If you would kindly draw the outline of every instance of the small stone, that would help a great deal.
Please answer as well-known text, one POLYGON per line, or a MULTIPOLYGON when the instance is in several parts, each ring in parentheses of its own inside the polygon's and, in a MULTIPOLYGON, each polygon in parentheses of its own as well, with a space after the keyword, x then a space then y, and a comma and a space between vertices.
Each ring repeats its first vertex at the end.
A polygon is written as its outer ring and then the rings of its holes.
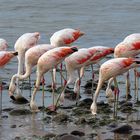
POLYGON ((80 125, 81 124, 85 124, 86 123, 86 119, 83 117, 82 117, 78 118, 78 119, 75 123, 75 124, 80 125))
POLYGON ((11 125, 11 128, 16 128, 16 125, 11 125))
POLYGON ((14 109, 15 108, 4 108, 3 110, 4 112, 8 112, 14 109))
POLYGON ((7 119, 9 117, 6 115, 2 115, 1 118, 7 119))
POLYGON ((140 140, 140 135, 131 135, 128 140, 140 140))
POLYGON ((55 138, 55 140, 81 140, 81 138, 80 137, 69 134, 61 136, 55 138))
POLYGON ((69 117, 68 115, 64 114, 58 114, 51 120, 54 121, 58 123, 67 122, 69 117))
POLYGON ((9 114, 13 116, 27 115, 32 114, 30 110, 24 109, 15 109, 9 112, 9 114))
POLYGON ((91 98, 87 98, 82 100, 78 103, 79 108, 80 107, 87 106, 90 106, 92 104, 93 100, 91 98))
POLYGON ((113 129, 111 132, 120 133, 124 134, 123 133, 125 134, 126 132, 127 134, 132 132, 133 129, 132 126, 128 125, 129 124, 126 124, 119 126, 113 129))
POLYGON ((85 133, 77 130, 73 131, 72 130, 71 134, 76 136, 80 136, 79 137, 85 136, 85 133))

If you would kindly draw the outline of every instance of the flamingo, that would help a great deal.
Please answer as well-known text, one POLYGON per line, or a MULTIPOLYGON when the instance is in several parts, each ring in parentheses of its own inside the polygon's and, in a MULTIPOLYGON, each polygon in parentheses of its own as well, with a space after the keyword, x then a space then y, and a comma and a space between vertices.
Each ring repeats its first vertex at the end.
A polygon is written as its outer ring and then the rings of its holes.
POLYGON ((98 96, 101 88, 104 82, 110 79, 110 78, 114 78, 113 79, 117 87, 116 76, 117 76, 122 74, 128 71, 129 69, 140 66, 140 61, 134 58, 114 58, 112 59, 111 59, 103 63, 100 68, 99 73, 99 79, 98 83, 93 99, 93 103, 92 103, 90 108, 93 115, 96 115, 97 111, 97 104, 96 106, 98 96))
MULTIPOLYGON (((84 32, 80 31, 79 29, 65 28, 66 29, 62 29, 56 32, 51 36, 50 40, 50 44, 57 47, 65 46, 69 46, 74 42, 80 37, 84 35, 84 32)), ((53 74, 55 78, 56 73, 56 69, 53 69, 53 74)), ((62 75, 62 63, 60 66, 60 72, 61 72, 60 74, 62 75)), ((62 84, 62 77, 61 78, 61 86, 62 84)))
MULTIPOLYGON (((9 51, 0 51, 0 68, 3 68, 12 58, 18 54, 17 52, 9 51)), ((0 93, 1 91, 0 96, 0 113, 2 110, 2 83, 0 87, 0 93)))
MULTIPOLYGON (((29 48, 34 47, 37 43, 40 37, 40 33, 39 32, 36 32, 32 33, 26 33, 19 37, 16 42, 14 48, 16 49, 14 50, 18 52, 18 57, 17 55, 18 61, 18 71, 17 73, 18 75, 22 73, 24 62, 25 57, 25 53, 29 48)), ((17 95, 21 96, 20 93, 20 91, 18 87, 17 89, 17 95)), ((17 78, 17 85, 19 85, 19 82, 17 78)), ((15 96, 9 96, 12 98, 15 96)))
MULTIPOLYGON (((41 79, 44 74, 55 67, 65 59, 65 57, 66 57, 76 51, 77 51, 77 48, 75 47, 62 47, 58 48, 55 48, 48 51, 42 55, 39 59, 37 63, 37 75, 35 87, 33 93, 31 97, 30 106, 32 111, 34 112, 38 111, 38 108, 34 100, 35 100, 35 96, 38 89, 39 88, 41 79)), ((53 98, 53 111, 55 107, 54 106, 54 95, 53 98)))
POLYGON ((71 55, 65 59, 66 66, 66 70, 67 70, 69 76, 68 81, 65 85, 60 97, 60 103, 62 104, 64 101, 64 93, 66 88, 69 84, 74 82, 75 78, 75 71, 78 71, 78 75, 79 75, 77 79, 76 80, 74 88, 74 94, 75 92, 77 96, 77 100, 79 98, 78 95, 79 97, 80 87, 80 83, 82 76, 83 78, 84 72, 84 68, 87 66, 94 64, 98 62, 105 57, 105 56, 114 52, 114 49, 109 47, 99 46, 95 46, 93 47, 81 49, 78 50, 78 52, 76 52, 71 55))
MULTIPOLYGON (((115 58, 122 57, 133 57, 133 58, 137 56, 139 53, 140 55, 140 33, 133 33, 135 34, 131 34, 126 37, 123 41, 116 46, 114 52, 114 56, 115 58)), ((127 89, 126 94, 126 99, 128 99, 128 94, 130 94, 130 89, 129 84, 130 86, 129 75, 129 70, 127 73, 126 88, 127 89)), ((113 80, 110 79, 108 85, 106 92, 106 94, 108 97, 112 97, 112 90, 110 89, 111 85, 111 84, 113 80)), ((136 83, 135 85, 135 89, 138 89, 138 82, 135 82, 136 83)), ((135 77, 135 80, 136 81, 138 81, 138 77, 137 79, 135 77)), ((137 77, 136 74, 136 73, 135 72, 135 76, 136 77, 137 77)), ((136 67, 135 69, 134 73, 136 70, 136 67)))
POLYGON ((31 48, 26 51, 25 56, 25 73, 23 74, 16 74, 12 76, 9 88, 9 95, 12 96, 13 96, 13 94, 16 88, 16 85, 14 83, 16 79, 23 80, 29 77, 32 71, 32 68, 36 65, 38 60, 40 56, 49 50, 55 48, 55 47, 49 44, 39 44, 41 45, 36 45, 36 46, 31 48))
POLYGON ((60 30, 56 32, 51 36, 50 41, 51 45, 58 47, 64 46, 68 46, 75 41, 80 37, 84 35, 85 34, 81 31, 77 29, 67 28, 60 30))
POLYGON ((8 44, 6 40, 1 38, 0 39, 0 51, 6 51, 8 47, 8 44))

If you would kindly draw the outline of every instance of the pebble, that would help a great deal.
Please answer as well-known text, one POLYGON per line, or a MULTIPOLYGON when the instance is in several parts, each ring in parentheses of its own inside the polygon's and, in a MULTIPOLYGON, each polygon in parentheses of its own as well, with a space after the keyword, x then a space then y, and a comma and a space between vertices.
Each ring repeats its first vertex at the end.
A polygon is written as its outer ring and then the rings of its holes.
POLYGON ((119 126, 115 128, 112 130, 110 131, 112 132, 119 133, 123 134, 124 132, 124 134, 131 133, 133 129, 131 125, 125 124, 120 126, 119 126))

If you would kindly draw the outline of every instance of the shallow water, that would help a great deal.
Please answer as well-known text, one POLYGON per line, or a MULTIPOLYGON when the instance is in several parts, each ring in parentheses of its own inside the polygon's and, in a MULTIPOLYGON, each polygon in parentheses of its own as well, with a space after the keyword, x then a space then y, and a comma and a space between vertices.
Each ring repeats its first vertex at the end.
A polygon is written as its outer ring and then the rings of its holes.
MULTIPOLYGON (((29 32, 33 32, 37 31, 41 33, 41 38, 39 43, 49 43, 49 39, 52 34, 56 31, 67 27, 74 28, 78 28, 85 32, 85 35, 78 40, 75 44, 86 48, 97 45, 101 45, 113 47, 129 34, 139 32, 140 14, 139 15, 140 5, 140 0, 119 0, 115 1, 109 0, 60 0, 43 0, 39 1, 29 0, 0 0, 0 37, 6 39, 10 46, 9 50, 13 50, 14 43, 18 37, 24 33, 29 32)), ((32 133, 42 133, 47 130, 48 131, 57 131, 61 129, 55 129, 59 126, 45 126, 39 120, 44 114, 38 114, 34 120, 33 116, 26 116, 20 118, 16 117, 14 118, 10 116, 7 120, 3 119, 0 120, 2 125, 0 129, 1 140, 10 140, 17 135, 23 135, 26 133, 27 137, 32 133), (29 124, 25 127, 15 128, 16 129, 9 127, 16 122, 17 127, 23 122, 29 124)), ((11 76, 17 72, 17 60, 15 57, 4 69, 0 70, 0 76, 4 81, 9 84, 11 76)), ((21 107, 18 105, 13 105, 8 97, 8 92, 6 89, 3 93, 3 108, 12 107, 17 108, 21 107)), ((104 128, 99 134, 99 139, 103 140, 107 137, 108 133, 104 135, 101 132, 106 130, 104 128)), ((83 86, 90 77, 90 72, 87 72, 85 77, 82 82, 83 86)), ((50 93, 47 93, 46 98, 49 98, 45 103, 46 106, 51 103, 50 97, 50 93)), ((49 72, 46 76, 47 85, 49 84, 50 78, 49 72)), ((124 84, 120 85, 121 89, 121 94, 125 92, 124 84)), ((37 97, 37 101, 38 105, 41 105, 41 97, 37 97)), ((33 83, 35 79, 35 73, 34 71, 31 77, 33 83)), ((24 90, 24 95, 28 97, 29 92, 28 90, 24 90)), ((101 94, 100 100, 104 100, 105 96, 101 94)), ((90 128, 84 128, 84 132, 86 130, 94 131, 90 128)), ((120 77, 119 81, 123 81, 123 77, 120 77)), ((109 133, 109 137, 112 137, 113 133, 109 133)), ((134 97, 134 90, 132 90, 132 94, 134 97)), ((69 130, 71 126, 64 130, 69 130)), ((133 78, 131 80, 133 84, 133 78)), ((83 90, 81 88, 81 93, 83 90)), ((60 80, 57 81, 60 83, 60 80)), ((137 115, 132 116, 136 117, 137 115)), ((133 89, 133 85, 131 88, 133 89)), ((36 95, 40 96, 40 94, 36 95)))

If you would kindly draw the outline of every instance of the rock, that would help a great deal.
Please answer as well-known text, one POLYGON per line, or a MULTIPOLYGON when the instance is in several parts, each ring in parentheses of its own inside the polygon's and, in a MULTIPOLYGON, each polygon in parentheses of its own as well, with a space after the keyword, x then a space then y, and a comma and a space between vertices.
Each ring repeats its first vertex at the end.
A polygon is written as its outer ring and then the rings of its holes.
POLYGON ((19 95, 16 95, 15 98, 17 100, 13 100, 11 101, 15 104, 26 104, 30 102, 24 97, 19 95))
POLYGON ((77 115, 78 116, 87 114, 91 114, 91 113, 90 109, 83 108, 79 107, 76 107, 72 109, 72 115, 77 115))
POLYGON ((57 122, 58 123, 67 122, 69 117, 68 115, 64 114, 60 113, 62 114, 58 114, 51 120, 57 122))
POLYGON ((128 140, 140 140, 140 135, 131 135, 128 140))
POLYGON ((27 115, 32 114, 30 110, 24 109, 15 109, 9 112, 9 114, 13 116, 27 115))
POLYGON ((133 105, 133 103, 131 102, 125 102, 121 104, 120 108, 126 107, 127 106, 132 107, 133 105))
POLYGON ((2 115, 1 118, 6 119, 9 117, 6 115, 2 115))
POLYGON ((54 140, 81 140, 81 138, 80 137, 69 134, 67 134, 65 135, 56 137, 54 140))
MULTIPOLYGON (((128 99, 129 101, 132 97, 129 93, 128 95, 128 99)), ((124 96, 121 96, 121 98, 125 98, 126 100, 126 95, 122 95, 124 96)))
MULTIPOLYGON (((91 88, 92 86, 92 79, 90 80, 88 80, 86 84, 84 86, 85 89, 91 88)), ((99 81, 93 81, 93 90, 97 90, 96 89, 98 82, 99 81)), ((107 82, 105 82, 102 87, 103 90, 105 90, 107 86, 107 82)))
POLYGON ((80 136, 79 137, 85 136, 85 133, 77 130, 73 131, 72 130, 71 134, 76 136, 80 136))
POLYGON ((128 125, 129 124, 126 124, 119 126, 115 128, 112 130, 110 131, 113 132, 117 133, 121 133, 124 134, 122 133, 126 134, 131 133, 133 129, 132 126, 128 125))
POLYGON ((85 107, 86 106, 90 107, 93 101, 91 98, 87 98, 85 99, 84 99, 80 101, 79 102, 77 106, 81 107, 85 107))
POLYGON ((109 128, 113 128, 117 127, 117 123, 114 122, 108 125, 109 128))
POLYGON ((46 135, 42 137, 42 139, 47 140, 47 139, 56 137, 56 134, 52 133, 46 133, 48 134, 44 134, 46 135))
POLYGON ((8 112, 9 112, 15 108, 5 108, 1 111, 8 112))
POLYGON ((21 137, 17 136, 13 139, 11 140, 21 140, 21 137))
POLYGON ((48 108, 45 108, 45 113, 46 111, 47 115, 56 115, 58 113, 55 111, 53 111, 48 108))
POLYGON ((12 125, 9 127, 13 128, 16 128, 16 125, 12 125))
POLYGON ((75 124, 80 125, 81 124, 85 124, 86 123, 86 119, 83 117, 82 117, 78 118, 78 119, 75 123, 75 124))
POLYGON ((49 116, 45 116, 47 117, 43 118, 43 121, 46 123, 50 123, 51 119, 51 117, 49 116))

